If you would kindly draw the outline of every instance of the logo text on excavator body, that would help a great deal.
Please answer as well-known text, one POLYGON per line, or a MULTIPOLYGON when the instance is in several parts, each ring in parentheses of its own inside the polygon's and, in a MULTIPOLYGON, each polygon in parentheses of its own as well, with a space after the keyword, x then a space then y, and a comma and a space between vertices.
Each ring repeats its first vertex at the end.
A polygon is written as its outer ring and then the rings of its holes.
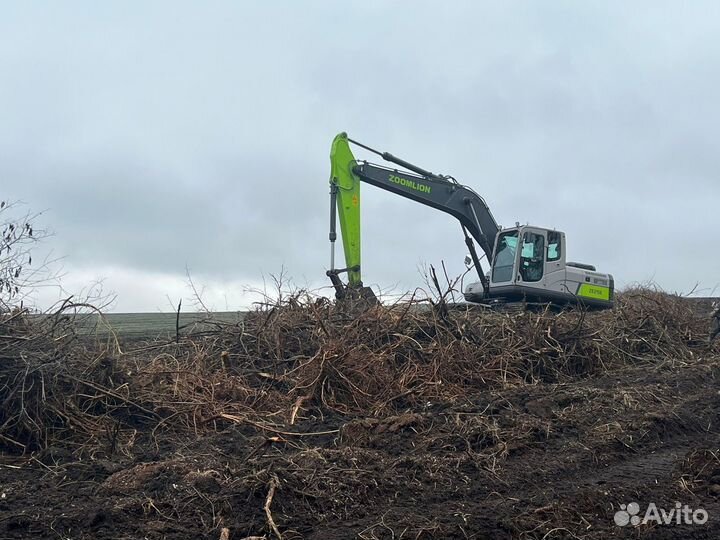
POLYGON ((430 194, 431 190, 431 186, 424 184, 418 183, 413 180, 408 179, 397 176, 390 174, 389 177, 389 181, 396 184, 424 193, 430 194))

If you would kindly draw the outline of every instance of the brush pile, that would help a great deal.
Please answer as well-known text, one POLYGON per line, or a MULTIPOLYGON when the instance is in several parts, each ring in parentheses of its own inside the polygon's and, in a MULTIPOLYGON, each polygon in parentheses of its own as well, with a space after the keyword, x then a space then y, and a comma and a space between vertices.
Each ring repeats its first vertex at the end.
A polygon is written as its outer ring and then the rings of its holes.
POLYGON ((720 491, 716 420, 720 402, 713 380, 720 372, 720 354, 707 343, 709 319, 685 299, 642 288, 620 294, 615 309, 598 313, 578 310, 503 313, 455 308, 429 299, 374 307, 361 313, 303 294, 265 304, 236 324, 221 323, 172 343, 146 343, 124 352, 116 342, 79 340, 70 321, 59 316, 30 321, 27 317, 6 315, 0 321, 0 443, 8 468, 0 468, 0 481, 9 487, 10 499, 0 501, 0 537, 50 536, 49 528, 72 538, 362 538, 604 538, 615 529, 612 518, 620 502, 694 499, 710 512, 720 491), (32 512, 39 500, 54 521, 32 512))
POLYGON ((114 358, 107 354, 109 348, 82 340, 77 332, 79 315, 74 314, 81 305, 65 302, 55 313, 42 316, 30 315, 23 309, 0 315, 0 446, 5 452, 26 454, 46 449, 61 440, 82 446, 94 445, 120 422, 139 422, 144 414, 154 416, 152 412, 133 406, 132 402, 116 391, 120 386, 114 358))

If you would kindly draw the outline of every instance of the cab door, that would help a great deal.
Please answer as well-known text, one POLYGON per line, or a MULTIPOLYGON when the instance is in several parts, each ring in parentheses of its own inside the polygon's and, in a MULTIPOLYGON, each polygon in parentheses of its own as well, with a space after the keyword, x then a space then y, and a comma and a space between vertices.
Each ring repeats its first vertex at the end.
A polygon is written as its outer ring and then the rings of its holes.
POLYGON ((522 228, 521 247, 519 254, 519 259, 517 280, 518 284, 528 287, 539 288, 544 288, 544 284, 546 257, 547 231, 539 229, 522 228))

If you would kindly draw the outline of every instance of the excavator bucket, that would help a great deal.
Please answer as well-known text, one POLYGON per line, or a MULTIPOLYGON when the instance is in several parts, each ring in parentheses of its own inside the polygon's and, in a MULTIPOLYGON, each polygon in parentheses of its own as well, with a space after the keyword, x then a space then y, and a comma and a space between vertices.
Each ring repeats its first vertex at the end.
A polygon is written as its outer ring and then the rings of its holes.
POLYGON ((355 158, 350 148, 346 133, 339 133, 333 141, 330 154, 331 166, 331 173, 330 182, 337 187, 337 208, 348 276, 348 287, 355 287, 362 286, 360 267, 361 251, 360 242, 361 238, 360 219, 360 180, 354 175, 352 168, 356 163, 355 158))

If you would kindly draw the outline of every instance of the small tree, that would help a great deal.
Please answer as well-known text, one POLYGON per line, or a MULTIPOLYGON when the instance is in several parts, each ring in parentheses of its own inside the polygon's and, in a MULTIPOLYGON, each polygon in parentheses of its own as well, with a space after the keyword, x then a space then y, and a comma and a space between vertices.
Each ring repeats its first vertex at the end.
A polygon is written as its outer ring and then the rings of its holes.
POLYGON ((39 214, 25 213, 18 213, 20 204, 0 201, 0 311, 7 311, 21 302, 27 290, 39 281, 39 269, 34 268, 31 250, 34 245, 47 235, 46 231, 34 229, 33 224, 39 214))

